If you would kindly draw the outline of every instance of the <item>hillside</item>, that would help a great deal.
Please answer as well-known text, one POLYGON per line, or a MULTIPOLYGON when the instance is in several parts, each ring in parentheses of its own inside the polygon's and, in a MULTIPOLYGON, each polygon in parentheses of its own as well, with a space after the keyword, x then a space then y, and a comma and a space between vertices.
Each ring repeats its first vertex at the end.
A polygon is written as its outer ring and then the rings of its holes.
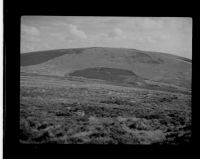
MULTIPOLYGON (((104 70, 111 68, 116 69, 122 69, 125 71, 130 71, 134 74, 141 79, 147 80, 147 82, 158 82, 161 84, 168 84, 189 89, 191 88, 191 63, 188 59, 168 54, 143 51, 133 49, 113 48, 109 48, 93 47, 91 48, 65 49, 39 52, 26 53, 21 55, 21 72, 32 73, 43 75, 51 75, 55 76, 66 77, 70 75, 85 77, 86 76, 82 74, 87 74, 89 69, 91 73, 91 68, 105 68, 104 70), (77 74, 80 73, 80 75, 77 74)), ((125 76, 127 77, 126 81, 130 82, 134 82, 130 76, 125 76)), ((116 77, 116 71, 111 71, 110 76, 116 77)), ((98 73, 96 73, 97 76, 92 78, 99 79, 98 73)), ((104 77, 107 79, 109 77, 104 77)), ((106 75, 104 72, 104 76, 106 75)))
POLYGON ((45 143, 68 144, 121 144, 144 145, 156 144, 161 145, 181 145, 190 144, 192 132, 191 131, 192 120, 191 105, 191 82, 192 64, 190 60, 177 56, 161 53, 142 51, 133 49, 92 47, 94 48, 67 49, 27 53, 21 55, 20 94, 20 129, 19 140, 21 144, 41 144, 45 143))

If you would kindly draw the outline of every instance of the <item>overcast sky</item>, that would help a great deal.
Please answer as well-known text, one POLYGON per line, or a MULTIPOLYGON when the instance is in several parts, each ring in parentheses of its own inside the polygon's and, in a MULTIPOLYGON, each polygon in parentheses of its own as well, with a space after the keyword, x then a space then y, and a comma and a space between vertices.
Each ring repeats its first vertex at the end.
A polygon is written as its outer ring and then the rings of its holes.
POLYGON ((78 17, 56 16, 23 16, 21 19, 21 53, 34 51, 56 49, 99 46, 102 47, 116 47, 131 48, 150 51, 158 51, 178 55, 192 59, 192 18, 171 18, 163 17, 165 18, 151 17, 78 17))

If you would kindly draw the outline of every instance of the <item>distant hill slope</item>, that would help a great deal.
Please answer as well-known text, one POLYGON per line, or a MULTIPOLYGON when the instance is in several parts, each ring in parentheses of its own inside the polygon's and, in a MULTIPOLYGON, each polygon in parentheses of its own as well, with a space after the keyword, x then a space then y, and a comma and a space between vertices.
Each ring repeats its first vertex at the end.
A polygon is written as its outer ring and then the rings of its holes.
MULTIPOLYGON (((40 51, 35 52, 23 53, 21 55, 21 66, 35 65, 38 64, 42 63, 57 57, 67 54, 79 54, 83 52, 83 51, 88 48, 75 48, 71 49, 60 49, 56 50, 40 51)), ((139 56, 145 56, 144 52, 145 53, 153 53, 155 52, 139 51, 141 50, 131 49, 123 49, 126 50, 130 50, 135 53, 140 53, 141 55, 139 56)), ((189 62, 193 62, 191 61, 193 60, 173 55, 161 53, 168 56, 173 56, 178 59, 189 62)), ((114 49, 115 51, 115 48, 105 48, 97 47, 93 47, 89 49, 93 49, 95 48, 102 49, 114 49)), ((153 61, 151 62, 157 62, 155 61, 151 60, 153 61)))
POLYGON ((58 50, 53 50, 43 51, 35 52, 25 53, 21 54, 21 60, 20 58, 21 66, 23 66, 34 65, 42 63, 57 57, 61 56, 65 54, 78 54, 83 50, 81 49, 62 49, 58 50))
MULTIPOLYGON (((108 76, 102 79, 109 78, 116 75, 116 70, 117 68, 120 73, 119 69, 126 71, 124 72, 130 71, 139 78, 163 83, 171 84, 187 88, 191 88, 191 79, 192 65, 191 60, 181 57, 173 55, 155 52, 142 51, 134 49, 116 48, 92 47, 90 48, 66 49, 39 52, 35 52, 31 53, 21 54, 21 72, 34 73, 45 75, 49 75, 65 77, 69 75, 76 75, 88 78, 91 78, 91 75, 88 75, 88 73, 92 73, 92 74, 92 78, 99 77, 96 68, 102 67, 104 71, 108 71, 112 74, 110 74, 103 72, 100 74, 108 76), (115 69, 115 70, 110 71, 111 68, 115 69)), ((135 78, 127 77, 127 81, 135 80, 135 78)))

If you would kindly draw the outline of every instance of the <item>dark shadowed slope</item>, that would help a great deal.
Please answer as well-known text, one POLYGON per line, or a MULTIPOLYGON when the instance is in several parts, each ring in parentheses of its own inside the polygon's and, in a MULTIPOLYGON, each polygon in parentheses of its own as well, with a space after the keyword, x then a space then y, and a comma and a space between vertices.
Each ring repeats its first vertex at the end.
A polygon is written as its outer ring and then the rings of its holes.
POLYGON ((193 60, 182 57, 178 57, 176 58, 187 62, 193 63, 192 62, 192 61, 193 60))
POLYGON ((123 81, 125 78, 129 77, 133 77, 137 78, 137 75, 131 71, 123 69, 106 68, 102 67, 98 67, 96 68, 91 68, 80 70, 78 70, 69 74, 71 76, 78 76, 88 78, 95 79, 99 79, 109 81, 123 81))
POLYGON ((36 65, 47 61, 57 57, 61 56, 65 54, 77 54, 81 53, 82 49, 62 49, 58 50, 52 50, 36 52, 25 53, 21 54, 21 60, 20 58, 21 66, 36 65))

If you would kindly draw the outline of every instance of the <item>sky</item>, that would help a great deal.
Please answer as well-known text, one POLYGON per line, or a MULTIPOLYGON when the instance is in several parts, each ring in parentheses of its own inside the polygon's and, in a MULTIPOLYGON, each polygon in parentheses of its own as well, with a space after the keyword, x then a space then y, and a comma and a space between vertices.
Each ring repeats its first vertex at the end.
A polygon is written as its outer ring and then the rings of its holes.
POLYGON ((72 48, 89 47, 108 47, 127 48, 168 53, 192 59, 192 18, 184 17, 115 17, 81 16, 21 16, 21 53, 36 51, 58 49, 72 48))

